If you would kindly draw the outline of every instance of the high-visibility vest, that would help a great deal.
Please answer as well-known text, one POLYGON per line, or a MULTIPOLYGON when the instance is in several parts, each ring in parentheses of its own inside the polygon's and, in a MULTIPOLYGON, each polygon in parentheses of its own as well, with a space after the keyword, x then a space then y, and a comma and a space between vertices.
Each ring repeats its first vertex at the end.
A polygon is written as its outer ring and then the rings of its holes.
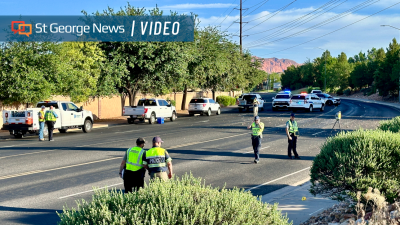
POLYGON ((258 101, 256 97, 253 102, 254 105, 258 104, 258 101))
POLYGON ((148 165, 146 165, 150 168, 166 167, 168 162, 172 161, 171 160, 171 158, 170 158, 166 160, 165 157, 167 153, 168 152, 164 149, 160 147, 154 147, 146 151, 146 158, 148 165))
POLYGON ((142 156, 145 151, 142 148, 138 147, 135 147, 128 149, 127 152, 126 169, 132 171, 137 171, 143 168, 143 165, 142 156))
POLYGON ((56 117, 54 115, 53 110, 48 110, 47 112, 46 110, 45 116, 45 120, 48 121, 56 121, 56 117))
POLYGON ((255 136, 262 136, 262 133, 264 129, 264 123, 260 122, 259 122, 258 126, 254 121, 252 124, 252 135, 255 136))
POLYGON ((294 133, 296 135, 298 133, 298 129, 297 122, 295 121, 293 121, 293 125, 290 119, 288 122, 289 126, 289 133, 294 133))
POLYGON ((45 120, 45 115, 44 111, 40 110, 39 113, 39 122, 44 122, 45 120), (44 119, 41 118, 42 116, 43 118, 44 119))

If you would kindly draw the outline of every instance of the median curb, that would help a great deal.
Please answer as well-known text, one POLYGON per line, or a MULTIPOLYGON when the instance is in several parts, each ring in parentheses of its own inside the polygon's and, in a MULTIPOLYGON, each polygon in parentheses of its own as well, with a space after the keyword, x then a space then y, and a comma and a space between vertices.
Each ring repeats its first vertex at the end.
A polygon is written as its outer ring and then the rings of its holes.
POLYGON ((293 225, 297 225, 308 220, 312 216, 314 216, 326 209, 331 207, 338 202, 318 195, 314 196, 308 191, 311 186, 311 182, 307 179, 297 183, 262 196, 261 201, 270 204, 278 203, 278 210, 281 210, 282 214, 286 214, 289 219, 289 222, 293 220, 293 225))

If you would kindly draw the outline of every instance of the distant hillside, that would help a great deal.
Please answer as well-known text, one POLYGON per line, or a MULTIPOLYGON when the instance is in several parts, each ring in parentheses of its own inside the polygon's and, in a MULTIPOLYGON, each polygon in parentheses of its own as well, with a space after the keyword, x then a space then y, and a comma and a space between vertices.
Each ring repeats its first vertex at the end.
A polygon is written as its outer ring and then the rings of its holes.
MULTIPOLYGON (((274 73, 272 72, 281 73, 288 68, 286 67, 293 65, 297 66, 302 65, 292 60, 288 59, 269 58, 264 58, 264 62, 262 66, 262 69, 268 73, 274 73)), ((261 59, 260 57, 256 57, 257 59, 261 59)))

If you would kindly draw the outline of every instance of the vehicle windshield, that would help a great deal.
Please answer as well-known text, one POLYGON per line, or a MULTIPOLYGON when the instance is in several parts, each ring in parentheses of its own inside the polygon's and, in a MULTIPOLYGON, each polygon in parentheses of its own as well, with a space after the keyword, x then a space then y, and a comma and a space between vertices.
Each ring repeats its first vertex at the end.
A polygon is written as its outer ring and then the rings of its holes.
POLYGON ((152 99, 142 99, 144 100, 139 100, 138 105, 139 106, 143 106, 144 103, 144 106, 157 106, 156 100, 152 99))
POLYGON ((276 95, 275 99, 288 99, 291 97, 288 95, 276 95))
POLYGON ((316 93, 322 93, 322 91, 318 90, 314 90, 311 92, 316 93))
POLYGON ((326 94, 323 95, 327 98, 332 97, 330 95, 326 94))
POLYGON ((256 97, 256 95, 245 95, 243 98, 243 99, 248 101, 249 100, 254 100, 256 97))
POLYGON ((305 99, 305 96, 303 95, 295 95, 294 97, 293 95, 291 99, 305 99))
POLYGON ((207 103, 206 99, 193 99, 189 102, 192 103, 207 103))
POLYGON ((37 106, 39 108, 44 105, 46 108, 52 106, 55 108, 53 109, 58 109, 58 104, 54 102, 52 103, 50 102, 46 103, 48 102, 44 102, 42 103, 38 103, 37 106))

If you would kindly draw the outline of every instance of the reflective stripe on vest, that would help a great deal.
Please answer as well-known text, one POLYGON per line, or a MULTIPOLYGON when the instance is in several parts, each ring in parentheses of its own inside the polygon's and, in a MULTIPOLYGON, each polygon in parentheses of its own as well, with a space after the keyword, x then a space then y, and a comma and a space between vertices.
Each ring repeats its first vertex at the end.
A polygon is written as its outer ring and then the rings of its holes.
POLYGON ((165 167, 167 166, 165 157, 166 153, 166 150, 160 147, 155 147, 153 148, 152 148, 147 151, 146 152, 146 158, 148 165, 149 168, 165 167))
POLYGON ((296 133, 298 132, 298 128, 296 120, 295 122, 294 120, 293 125, 290 119, 288 122, 289 124, 289 133, 296 133))
POLYGON ((48 121, 56 121, 56 117, 55 117, 53 112, 52 110, 48 110, 47 112, 46 110, 45 116, 45 120, 48 121))
POLYGON ((142 156, 144 152, 144 151, 142 148, 138 147, 135 147, 128 149, 127 152, 126 169, 132 171, 137 171, 143 168, 142 156))
POLYGON ((252 135, 255 136, 260 136, 262 135, 263 127, 264 129, 263 123, 260 122, 258 125, 254 122, 253 121, 252 128, 252 135))
POLYGON ((44 122, 45 120, 45 115, 44 111, 40 110, 42 111, 39 111, 39 122, 44 122), (43 117, 43 119, 40 118, 43 117))

